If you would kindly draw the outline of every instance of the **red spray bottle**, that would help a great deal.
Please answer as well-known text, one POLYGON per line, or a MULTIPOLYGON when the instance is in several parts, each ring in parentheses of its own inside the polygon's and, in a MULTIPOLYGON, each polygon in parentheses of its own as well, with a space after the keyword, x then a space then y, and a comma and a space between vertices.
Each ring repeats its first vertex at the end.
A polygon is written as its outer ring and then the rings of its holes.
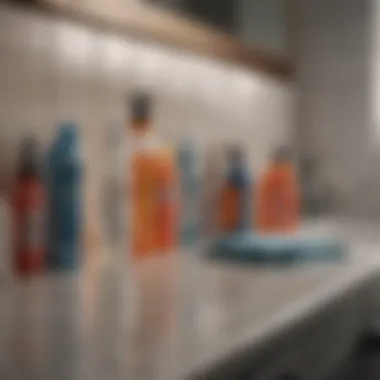
POLYGON ((45 195, 44 188, 41 176, 41 167, 38 148, 36 141, 30 138, 23 141, 17 162, 16 177, 12 188, 11 203, 13 222, 13 262, 15 272, 19 275, 29 275, 42 270, 44 266, 45 254, 44 224, 45 208, 45 195))

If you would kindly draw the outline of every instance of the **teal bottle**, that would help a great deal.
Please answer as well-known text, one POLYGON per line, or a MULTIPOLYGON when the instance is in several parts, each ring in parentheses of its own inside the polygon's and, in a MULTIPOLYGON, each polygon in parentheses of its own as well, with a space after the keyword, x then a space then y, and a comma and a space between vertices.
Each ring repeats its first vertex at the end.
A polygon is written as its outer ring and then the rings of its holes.
POLYGON ((47 162, 49 210, 49 234, 48 267, 55 269, 75 269, 79 263, 82 247, 81 248, 82 206, 82 163, 80 151, 80 139, 78 126, 74 123, 61 123, 58 128, 58 132, 48 154, 47 162))
POLYGON ((253 201, 253 182, 248 167, 246 158, 242 150, 234 147, 227 152, 227 168, 223 185, 221 186, 231 189, 238 194, 239 203, 237 212, 238 216, 236 225, 234 227, 235 231, 230 232, 236 232, 249 231, 252 227, 253 201))

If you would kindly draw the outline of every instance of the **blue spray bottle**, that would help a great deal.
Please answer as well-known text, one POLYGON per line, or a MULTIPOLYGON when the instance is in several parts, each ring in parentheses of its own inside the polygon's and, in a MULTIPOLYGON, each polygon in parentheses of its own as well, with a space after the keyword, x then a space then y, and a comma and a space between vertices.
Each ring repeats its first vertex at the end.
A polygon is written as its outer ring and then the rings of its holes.
POLYGON ((56 136, 49 152, 47 162, 49 198, 49 219, 50 219, 48 259, 48 267, 55 269, 74 269, 78 264, 81 251, 81 217, 82 169, 82 161, 80 157, 80 140, 78 126, 74 123, 63 123, 59 125, 58 132, 56 136))
POLYGON ((253 195, 251 178, 244 153, 239 147, 232 147, 227 154, 227 168, 221 191, 221 227, 222 233, 228 233, 242 231, 247 231, 251 229, 253 195))
POLYGON ((179 146, 177 159, 179 170, 180 205, 180 241, 182 246, 189 247, 196 243, 199 237, 200 221, 200 200, 199 196, 200 184, 200 180, 197 174, 196 159, 196 152, 193 145, 190 141, 184 141, 179 146))

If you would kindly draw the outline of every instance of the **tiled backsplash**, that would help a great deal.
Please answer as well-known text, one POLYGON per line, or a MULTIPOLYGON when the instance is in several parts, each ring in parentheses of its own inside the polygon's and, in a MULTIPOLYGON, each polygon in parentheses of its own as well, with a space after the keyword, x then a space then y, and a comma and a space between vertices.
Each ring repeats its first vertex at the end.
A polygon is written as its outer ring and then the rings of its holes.
POLYGON ((124 36, 111 34, 27 10, 15 9, 2 5, 0 9, 0 134, 0 171, 8 173, 20 138, 28 131, 37 134, 45 144, 49 140, 58 120, 74 119, 81 126, 85 139, 87 164, 88 208, 96 209, 100 186, 97 166, 101 144, 107 125, 113 122, 122 122, 127 107, 126 96, 136 89, 145 89, 154 94, 156 115, 155 122, 158 132, 170 142, 175 142, 185 136, 192 136, 204 147, 211 143, 240 142, 247 147, 252 167, 256 173, 260 171, 273 147, 289 140, 292 114, 292 89, 288 85, 235 66, 161 46, 137 41, 124 36))

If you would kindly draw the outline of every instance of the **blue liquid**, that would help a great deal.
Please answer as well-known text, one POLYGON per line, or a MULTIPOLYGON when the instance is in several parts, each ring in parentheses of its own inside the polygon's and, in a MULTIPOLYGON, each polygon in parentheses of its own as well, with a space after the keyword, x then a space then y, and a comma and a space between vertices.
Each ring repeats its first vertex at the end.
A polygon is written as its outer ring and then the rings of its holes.
POLYGON ((253 186, 251 178, 248 170, 244 164, 240 163, 239 165, 232 165, 228 171, 225 177, 225 182, 224 186, 235 189, 239 194, 239 200, 238 221, 234 232, 241 232, 250 230, 252 226, 253 202, 253 186))
POLYGON ((251 181, 249 177, 248 171, 242 167, 234 168, 227 174, 227 182, 228 186, 234 187, 240 193, 239 216, 238 223, 236 227, 237 231, 245 231, 251 229, 252 213, 252 196, 253 198, 251 181))

